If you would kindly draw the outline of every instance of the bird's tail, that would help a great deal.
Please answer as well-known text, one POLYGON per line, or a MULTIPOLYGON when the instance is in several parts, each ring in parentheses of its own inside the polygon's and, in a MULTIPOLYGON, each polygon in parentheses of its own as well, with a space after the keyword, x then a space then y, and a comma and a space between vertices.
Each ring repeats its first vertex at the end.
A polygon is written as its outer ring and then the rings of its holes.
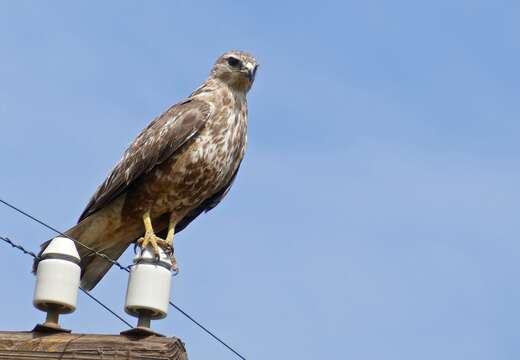
MULTIPOLYGON (((139 236, 142 231, 142 225, 138 224, 127 224, 123 227, 118 221, 105 212, 105 208, 86 218, 76 225, 64 233, 77 241, 76 246, 81 259, 80 265, 81 269, 81 287, 86 290, 92 290, 108 271, 114 263, 92 252, 94 250, 105 255, 110 259, 117 260, 131 243, 139 236)), ((50 242, 50 240, 41 245, 40 256, 50 242)), ((38 264, 37 259, 32 267, 35 272, 38 264)))

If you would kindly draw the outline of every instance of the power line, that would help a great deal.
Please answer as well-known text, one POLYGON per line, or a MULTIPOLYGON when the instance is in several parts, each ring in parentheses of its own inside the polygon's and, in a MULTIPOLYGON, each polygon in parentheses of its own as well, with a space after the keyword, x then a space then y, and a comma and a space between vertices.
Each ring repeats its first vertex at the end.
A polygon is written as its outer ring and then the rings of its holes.
MULTIPOLYGON (((1 203, 32 220, 62 236, 67 238, 90 251, 92 253, 108 261, 123 271, 129 272, 129 266, 124 266, 117 261, 89 247, 81 242, 58 230, 52 226, 35 217, 27 212, 0 198, 0 203, 1 203)), ((243 360, 247 359, 239 353, 203 325, 194 319, 194 318, 171 301, 168 303, 175 309, 213 338, 223 345, 229 350, 243 360)), ((8 243, 12 246, 20 249, 19 245, 15 245, 10 240, 8 243)), ((36 254, 26 251, 31 255, 37 258, 36 254)), ((0 237, 3 240, 7 242, 5 239, 0 237)), ((114 315, 120 318, 115 313, 114 315)), ((122 318, 121 320, 127 323, 122 318)), ((84 291, 86 293, 90 296, 90 294, 84 291)), ((107 308, 108 311, 111 311, 107 308)), ((25 249, 21 251, 25 251, 25 249)))
POLYGON ((169 304, 190 320, 215 339, 240 358, 244 360, 247 360, 243 356, 228 345, 222 340, 205 327, 177 306, 172 302, 170 300, 169 304))
MULTIPOLYGON (((131 329, 132 325, 110 308, 102 302, 87 291, 80 287, 80 290, 98 304, 129 327, 130 327, 131 329)), ((0 240, 4 241, 12 247, 35 259, 40 259, 37 255, 31 251, 27 250, 22 246, 13 242, 10 238, 0 236, 0 240)))
POLYGON ((116 317, 121 321, 127 325, 128 327, 132 328, 133 326, 123 318, 111 309, 96 298, 86 290, 80 287, 79 289, 90 298, 101 306, 106 310, 116 317))
POLYGON ((18 244, 16 244, 6 237, 5 238, 0 236, 0 239, 8 244, 14 248, 18 249, 19 250, 25 254, 29 255, 35 259, 39 258, 38 257, 36 254, 31 251, 25 249, 25 248, 18 244))
POLYGON ((102 258, 116 266, 122 270, 129 272, 128 267, 123 266, 117 261, 108 257, 108 256, 93 249, 79 241, 64 233, 51 226, 28 213, 15 206, 8 202, 1 199, 0 198, 0 202, 12 209, 34 221, 47 228, 57 233, 58 234, 71 240, 77 244, 83 247, 92 253, 102 258))

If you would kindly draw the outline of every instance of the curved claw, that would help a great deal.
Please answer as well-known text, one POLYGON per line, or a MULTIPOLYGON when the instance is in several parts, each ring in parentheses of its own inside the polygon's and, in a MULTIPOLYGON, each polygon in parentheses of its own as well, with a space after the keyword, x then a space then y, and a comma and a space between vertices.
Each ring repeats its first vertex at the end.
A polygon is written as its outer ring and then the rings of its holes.
POLYGON ((172 266, 172 276, 177 276, 179 274, 180 270, 178 267, 173 268, 172 266))
POLYGON ((160 254, 158 244, 159 243, 165 240, 163 240, 159 238, 152 232, 145 232, 144 236, 138 239, 136 243, 138 244, 141 249, 141 256, 147 247, 147 246, 151 245, 153 249, 154 256, 159 259, 160 254))
POLYGON ((167 256, 172 257, 174 251, 170 244, 166 241, 165 241, 158 244, 159 246, 164 252, 167 256))
POLYGON ((172 264, 171 270, 172 272, 172 276, 176 276, 179 274, 180 270, 179 266, 178 265, 172 248, 172 252, 170 256, 170 260, 172 264))

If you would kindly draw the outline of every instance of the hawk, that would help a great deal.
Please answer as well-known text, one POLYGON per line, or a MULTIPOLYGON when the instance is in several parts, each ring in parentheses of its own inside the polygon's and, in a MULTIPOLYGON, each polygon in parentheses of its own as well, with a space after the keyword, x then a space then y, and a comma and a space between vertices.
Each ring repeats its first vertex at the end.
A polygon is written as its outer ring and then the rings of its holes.
MULTIPOLYGON (((109 175, 93 195, 79 219, 78 223, 65 233, 83 244, 114 259, 118 259, 131 243, 138 243, 141 247, 152 246, 157 256, 160 246, 171 255, 174 268, 178 270, 173 251, 175 234, 181 231, 200 214, 216 207, 228 193, 236 176, 245 152, 247 137, 247 104, 246 95, 252 86, 258 66, 256 59, 244 51, 230 51, 219 57, 213 67, 207 80, 186 99, 174 105, 152 121, 134 140, 109 175)), ((78 244, 82 267, 81 286, 86 290, 93 289, 110 268, 112 264, 78 244)), ((47 247, 48 243, 42 244, 42 251, 47 247)))

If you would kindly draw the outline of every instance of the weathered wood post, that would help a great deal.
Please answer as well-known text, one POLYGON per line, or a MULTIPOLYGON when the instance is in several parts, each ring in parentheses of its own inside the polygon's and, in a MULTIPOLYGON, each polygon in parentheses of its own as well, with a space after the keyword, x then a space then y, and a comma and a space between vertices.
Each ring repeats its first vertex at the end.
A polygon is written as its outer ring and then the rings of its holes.
POLYGON ((135 360, 139 359, 158 360, 187 360, 187 355, 185 347, 182 341, 175 337, 145 336, 137 337, 133 336, 60 333, 23 332, 0 332, 0 360, 31 360, 54 359, 95 360, 135 360))

